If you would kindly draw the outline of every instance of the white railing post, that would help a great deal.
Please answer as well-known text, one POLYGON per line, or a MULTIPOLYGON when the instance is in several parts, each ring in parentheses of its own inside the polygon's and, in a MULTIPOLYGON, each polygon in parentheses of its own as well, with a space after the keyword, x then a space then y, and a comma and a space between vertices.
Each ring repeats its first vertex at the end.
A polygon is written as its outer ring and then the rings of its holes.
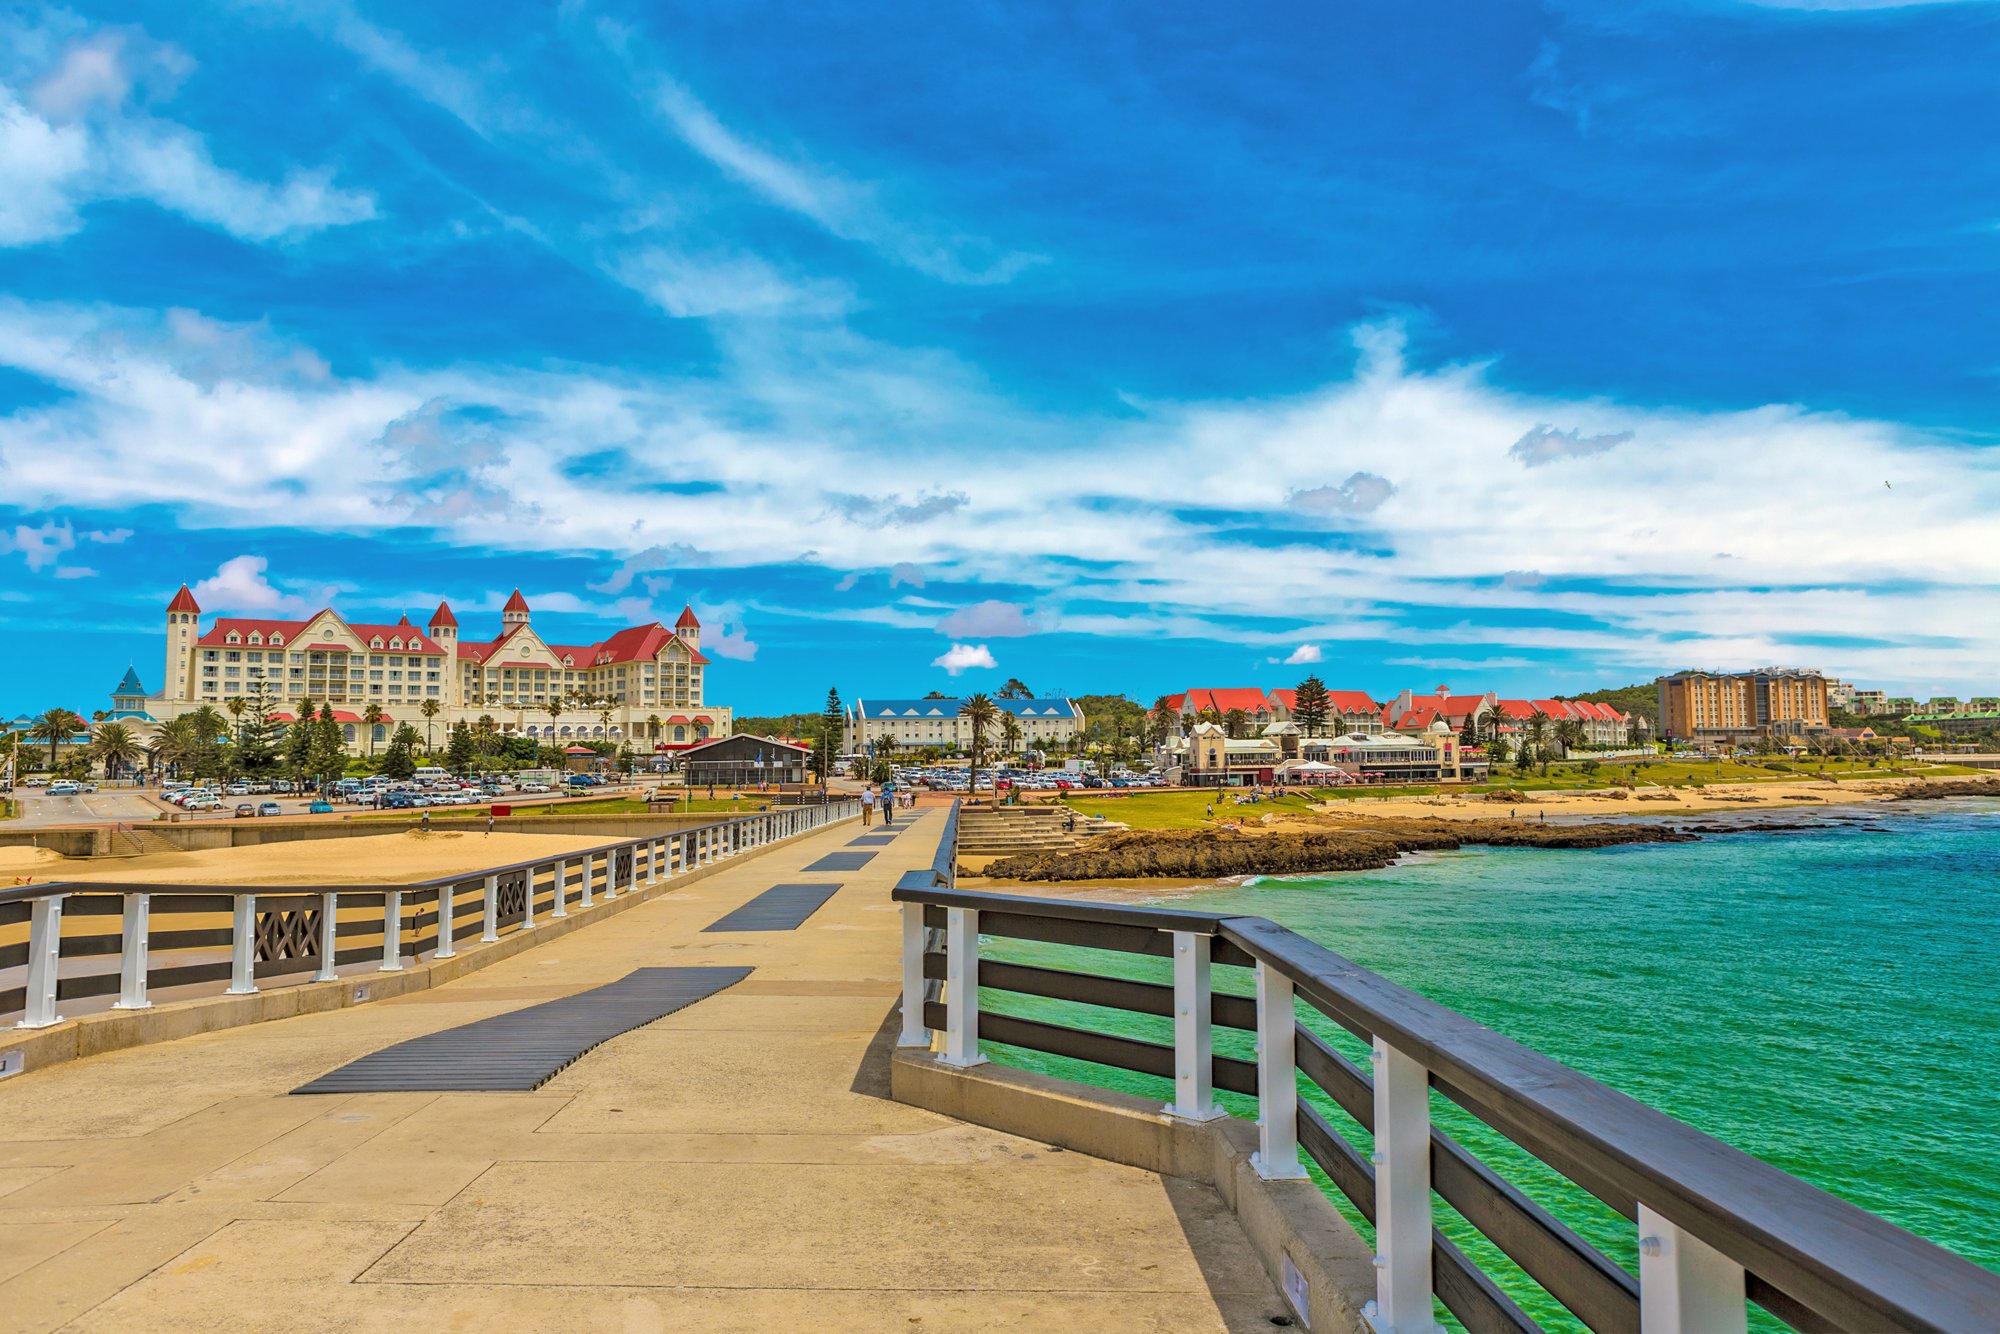
MULTIPOLYGON (((582 862, 582 872, 579 878, 579 896, 581 908, 589 908, 594 906, 594 892, 589 871, 587 859, 582 862)), ((567 877, 571 863, 566 860, 558 864, 558 873, 567 877)))
POLYGON ((337 931, 338 892, 326 892, 321 895, 321 905, 318 938, 319 964, 312 981, 331 981, 336 979, 337 931))
POLYGON ((1740 1334, 1748 1327, 1744 1268, 1640 1202, 1638 1208, 1641 1334, 1740 1334))
POLYGON ((400 951, 402 923, 402 907, 403 893, 399 887, 385 892, 383 959, 377 971, 389 972, 402 971, 400 951))
POLYGON ((232 935, 232 960, 231 983, 224 994, 233 995, 255 994, 257 990, 254 976, 256 895, 252 894, 237 895, 234 904, 232 935))
POLYGON ((437 916, 437 941, 434 953, 434 961, 456 957, 454 934, 454 920, 456 901, 456 883, 438 885, 437 916))
POLYGON ((1224 1114, 1213 1102, 1213 1039, 1211 1013, 1211 938, 1194 932, 1173 932, 1175 1067, 1175 1100, 1164 1109, 1170 1115, 1194 1121, 1212 1120, 1224 1114))
POLYGON ((51 894, 31 901, 29 966, 23 1017, 16 1026, 22 1028, 42 1028, 60 1022, 61 1017, 57 1011, 57 998, 63 894, 51 894))
POLYGON ((538 890, 537 883, 539 867, 531 866, 524 869, 524 915, 519 930, 526 931, 536 929, 535 912, 535 903, 538 890))
POLYGON ((1395 1049, 1379 1036, 1374 1039, 1372 1054, 1374 1097, 1374 1164, 1376 1193, 1376 1300, 1364 1309, 1378 1332, 1408 1334, 1437 1329, 1432 1313, 1433 1269, 1429 1093, 1428 1072, 1421 1063, 1395 1049))
MULTIPOLYGON (((631 893, 637 893, 639 885, 639 866, 638 851, 636 847, 631 850, 626 873, 626 892, 631 893)), ((615 855, 611 855, 612 866, 615 872, 615 855)))
POLYGON ((947 1012, 945 1049, 940 1058, 944 1064, 959 1067, 974 1066, 986 1062, 978 1047, 978 909, 947 908, 946 973, 945 1001, 947 1012))
POLYGON ((927 988, 923 970, 926 935, 923 904, 906 902, 902 906, 902 1015, 898 1046, 904 1048, 927 1048, 932 1040, 923 1013, 927 988))
POLYGON ((655 884, 657 879, 657 856, 658 840, 647 840, 641 846, 644 851, 644 882, 649 886, 655 884))
POLYGON ((1252 1167, 1266 1179, 1296 1179, 1306 1177, 1298 1155, 1294 991, 1292 980, 1261 960, 1255 970, 1260 1148, 1252 1156, 1252 1167))
POLYGON ((566 903, 566 891, 565 862, 558 860, 552 865, 553 904, 551 912, 551 918, 566 918, 568 914, 566 903))
POLYGON ((498 939, 498 875, 489 875, 484 878, 482 895, 483 911, 483 928, 481 938, 481 943, 495 943, 498 939))
MULTIPOLYGON (((605 852, 602 857, 604 872, 604 899, 609 900, 617 899, 619 890, 617 882, 614 852, 605 852)), ((586 874, 590 874, 590 863, 594 858, 586 856, 586 874)))
POLYGON ((129 893, 124 896, 121 947, 121 996, 112 1008, 134 1010, 152 1007, 147 995, 148 945, 150 909, 150 893, 129 893))

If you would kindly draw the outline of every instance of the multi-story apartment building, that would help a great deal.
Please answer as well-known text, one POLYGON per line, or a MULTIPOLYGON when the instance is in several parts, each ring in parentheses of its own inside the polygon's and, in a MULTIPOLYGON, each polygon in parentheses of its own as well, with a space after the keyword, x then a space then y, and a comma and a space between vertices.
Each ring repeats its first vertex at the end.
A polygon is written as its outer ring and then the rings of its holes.
POLYGON ((1658 678, 1661 735, 1683 741, 1745 741, 1764 733, 1786 736, 1827 729, 1827 680, 1816 670, 1791 668, 1769 668, 1739 673, 1682 672, 1658 678))
POLYGON ((592 644, 551 644, 532 627, 530 607, 517 589, 505 605, 498 633, 490 639, 465 639, 452 609, 442 601, 421 629, 405 617, 394 624, 352 623, 330 608, 302 620, 220 617, 203 632, 200 607, 185 584, 168 605, 164 689, 145 700, 145 712, 159 722, 206 705, 222 708, 232 699, 262 693, 278 706, 281 721, 305 699, 332 707, 350 746, 380 746, 404 721, 434 733, 456 722, 490 715, 503 732, 547 740, 628 740, 641 749, 672 751, 730 732, 731 710, 706 703, 699 621, 688 608, 671 631, 659 623, 626 627, 592 644), (371 724, 363 720, 370 706, 381 708, 386 720, 371 724), (439 708, 427 719, 422 711, 432 702, 439 708))
MULTIPOLYGON (((844 751, 857 753, 885 739, 904 749, 955 747, 970 752, 971 729, 959 713, 964 700, 955 698, 877 700, 857 697, 847 711, 844 751)), ((995 708, 1015 719, 1023 747, 1032 748, 1052 742, 1066 742, 1083 733, 1085 718, 1080 708, 1068 698, 1022 699, 992 699, 995 708)), ((989 731, 988 744, 999 745, 1004 720, 989 731)))

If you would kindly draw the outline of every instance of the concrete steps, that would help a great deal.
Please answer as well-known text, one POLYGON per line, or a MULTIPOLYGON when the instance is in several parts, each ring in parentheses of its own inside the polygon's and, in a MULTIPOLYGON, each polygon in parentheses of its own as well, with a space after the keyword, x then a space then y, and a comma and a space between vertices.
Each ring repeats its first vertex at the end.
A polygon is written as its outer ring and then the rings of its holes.
POLYGON ((961 855, 991 857, 1070 849, 1094 837, 1125 827, 1115 822, 1076 820, 1073 828, 1066 828, 1068 811, 1054 807, 1006 807, 990 811, 964 811, 960 817, 957 849, 961 855))

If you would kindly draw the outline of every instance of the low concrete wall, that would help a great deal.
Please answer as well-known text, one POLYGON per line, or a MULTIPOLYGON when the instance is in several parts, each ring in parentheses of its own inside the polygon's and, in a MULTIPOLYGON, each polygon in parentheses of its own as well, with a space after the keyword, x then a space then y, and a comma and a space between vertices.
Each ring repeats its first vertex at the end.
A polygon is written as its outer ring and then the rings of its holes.
POLYGON ((49 849, 70 857, 86 857, 96 854, 98 831, 88 828, 61 829, 0 830, 0 847, 36 847, 49 849))
MULTIPOLYGON (((114 1010, 80 1017, 40 1030, 0 1029, 0 1059, 18 1051, 23 1058, 22 1073, 89 1056, 270 1020, 351 1007, 441 985, 593 924, 738 864, 739 858, 730 858, 596 903, 587 911, 572 903, 567 918, 541 918, 533 931, 517 931, 491 944, 461 941, 457 957, 422 964, 407 956, 402 972, 363 972, 327 982, 306 982, 248 996, 220 995, 163 1003, 142 1011, 114 1010)), ((822 831, 812 830, 739 854, 752 858, 822 831)))
POLYGON ((1256 1145, 1256 1127, 1233 1116, 1199 1124, 1164 1115, 1159 1103, 992 1064, 963 1069, 946 1066, 926 1051, 897 1051, 891 1062, 891 1092, 896 1100, 965 1121, 1111 1161, 1211 1185, 1231 1207, 1275 1287, 1293 1301, 1299 1279, 1304 1282, 1305 1308, 1294 1313, 1310 1329, 1370 1334, 1362 1308, 1375 1297, 1375 1273, 1370 1249, 1312 1181, 1270 1181, 1258 1176, 1249 1162, 1256 1145), (1287 1262, 1299 1278, 1287 1284, 1287 1262))

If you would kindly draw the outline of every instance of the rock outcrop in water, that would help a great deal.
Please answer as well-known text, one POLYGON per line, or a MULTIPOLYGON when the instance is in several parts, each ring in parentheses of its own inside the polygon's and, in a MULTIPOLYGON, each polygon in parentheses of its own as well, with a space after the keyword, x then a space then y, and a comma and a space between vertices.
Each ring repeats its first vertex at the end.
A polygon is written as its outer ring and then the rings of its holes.
POLYGON ((1932 780, 1910 785, 1895 793, 1890 799, 1896 801, 1921 801, 1973 796, 2000 796, 2000 777, 1983 777, 1954 781, 1932 780))
POLYGON ((1309 831, 1249 834, 1217 829, 1132 831, 1105 835, 1078 849, 1016 856, 988 865, 982 875, 1027 881, 1062 881, 1147 878, 1206 879, 1243 875, 1292 874, 1375 869, 1390 865, 1405 852, 1455 849, 1466 845, 1583 849, 1629 844, 1696 841, 1692 835, 1652 825, 1608 823, 1546 825, 1502 820, 1461 821, 1384 818, 1309 831))

